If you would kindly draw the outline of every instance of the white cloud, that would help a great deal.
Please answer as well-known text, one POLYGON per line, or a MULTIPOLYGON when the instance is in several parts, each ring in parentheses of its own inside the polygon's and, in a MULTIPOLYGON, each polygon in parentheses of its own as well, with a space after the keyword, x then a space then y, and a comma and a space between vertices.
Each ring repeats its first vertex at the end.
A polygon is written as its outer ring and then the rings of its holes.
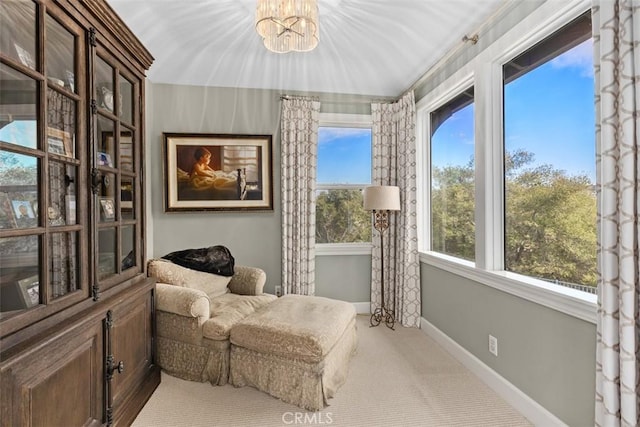
POLYGON ((350 128, 326 127, 319 130, 319 143, 330 143, 336 140, 344 138, 354 138, 363 136, 370 135, 371 130, 366 128, 358 129, 360 128, 350 128))
POLYGON ((593 43, 591 38, 559 56, 551 61, 551 66, 558 68, 577 68, 581 70, 581 75, 585 77, 592 77, 594 73, 593 66, 593 43))

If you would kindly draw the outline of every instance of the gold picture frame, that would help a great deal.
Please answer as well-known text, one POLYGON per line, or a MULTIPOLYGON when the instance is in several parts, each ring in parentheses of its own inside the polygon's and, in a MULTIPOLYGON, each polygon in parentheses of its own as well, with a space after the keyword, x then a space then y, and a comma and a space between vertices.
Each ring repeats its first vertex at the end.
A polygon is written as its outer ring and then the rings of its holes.
POLYGON ((272 135, 266 135, 164 133, 165 212, 196 211, 226 211, 273 210, 272 145, 272 135))
POLYGON ((73 157, 74 156, 72 139, 72 135, 68 132, 56 128, 50 127, 47 130, 47 150, 51 153, 69 157, 73 157))
POLYGON ((18 281, 17 283, 19 290, 19 294, 25 308, 30 308, 39 304, 40 302, 39 275, 34 275, 18 281))

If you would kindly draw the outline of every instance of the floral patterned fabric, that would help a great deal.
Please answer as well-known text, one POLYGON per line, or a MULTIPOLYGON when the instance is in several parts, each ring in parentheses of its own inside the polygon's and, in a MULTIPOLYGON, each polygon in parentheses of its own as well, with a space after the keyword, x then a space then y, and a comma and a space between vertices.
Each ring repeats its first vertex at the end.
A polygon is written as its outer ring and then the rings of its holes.
POLYGON ((158 282, 165 283, 169 283, 176 286, 180 286, 203 291, 209 298, 214 298, 228 292, 227 285, 231 282, 231 277, 222 276, 215 274, 193 270, 173 263, 165 260, 158 259, 154 260, 150 260, 148 264, 148 274, 156 278, 158 282))
POLYGON ((264 353, 277 355, 313 363, 322 361, 343 334, 346 327, 352 323, 356 315, 355 307, 349 303, 326 298, 295 295, 286 295, 269 305, 268 310, 261 310, 237 323, 231 331, 231 342, 238 346, 264 353))
POLYGON ((259 295, 236 295, 228 292, 211 299, 204 291, 190 287, 189 279, 193 278, 197 281, 202 281, 204 277, 216 275, 199 272, 195 275, 168 261, 151 260, 148 268, 149 274, 160 280, 173 281, 177 283, 157 283, 156 291, 157 364, 169 374, 186 380, 203 382, 208 381, 215 385, 227 384, 229 372, 229 331, 234 323, 277 298, 272 295, 262 294, 265 275, 261 269, 239 266, 234 267, 240 276, 234 278, 235 282, 233 288, 259 295))
POLYGON ((289 295, 282 298, 236 325, 231 332, 230 374, 229 382, 235 386, 252 386, 284 401, 315 412, 323 408, 346 380, 349 362, 357 348, 357 336, 355 322, 355 310, 351 304, 319 297, 289 295))

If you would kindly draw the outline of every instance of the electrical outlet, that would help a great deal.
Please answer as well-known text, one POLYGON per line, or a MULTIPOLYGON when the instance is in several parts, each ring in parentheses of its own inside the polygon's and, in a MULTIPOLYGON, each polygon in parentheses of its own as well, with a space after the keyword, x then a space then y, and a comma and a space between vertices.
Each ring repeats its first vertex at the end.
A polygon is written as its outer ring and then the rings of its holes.
POLYGON ((281 297, 282 296, 282 292, 281 285, 276 285, 275 288, 275 293, 277 297, 281 297))
POLYGON ((497 338, 491 335, 489 335, 489 352, 495 356, 497 357, 498 355, 498 342, 497 338))

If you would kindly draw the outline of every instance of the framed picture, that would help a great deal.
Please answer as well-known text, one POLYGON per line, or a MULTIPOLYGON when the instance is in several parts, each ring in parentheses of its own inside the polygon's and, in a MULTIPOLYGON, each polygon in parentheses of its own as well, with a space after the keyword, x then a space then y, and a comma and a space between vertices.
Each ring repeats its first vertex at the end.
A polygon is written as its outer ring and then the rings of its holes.
POLYGON ((62 130, 55 128, 49 127, 47 130, 47 135, 48 151, 52 153, 71 157, 74 155, 73 151, 71 134, 62 130))
POLYGON ((100 152, 97 153, 98 161, 98 165, 103 166, 113 167, 113 163, 111 157, 108 153, 100 152))
POLYGON ((273 210, 272 159, 272 135, 198 134, 176 133, 164 133, 165 162, 164 166, 165 186, 165 212, 216 210, 220 211, 273 210))
POLYGON ((115 206, 113 198, 105 197, 100 198, 101 214, 101 219, 104 221, 111 221, 115 219, 115 206))
POLYGON ((35 219, 35 215, 32 207, 31 202, 24 200, 12 200, 11 203, 17 220, 24 219, 35 219))
POLYGON ((133 182, 130 180, 125 180, 121 180, 121 185, 120 196, 121 200, 120 204, 122 211, 131 210, 133 209, 133 182))
POLYGON ((19 294, 25 307, 28 308, 38 305, 40 301, 39 288, 39 276, 35 275, 18 281, 19 294))

